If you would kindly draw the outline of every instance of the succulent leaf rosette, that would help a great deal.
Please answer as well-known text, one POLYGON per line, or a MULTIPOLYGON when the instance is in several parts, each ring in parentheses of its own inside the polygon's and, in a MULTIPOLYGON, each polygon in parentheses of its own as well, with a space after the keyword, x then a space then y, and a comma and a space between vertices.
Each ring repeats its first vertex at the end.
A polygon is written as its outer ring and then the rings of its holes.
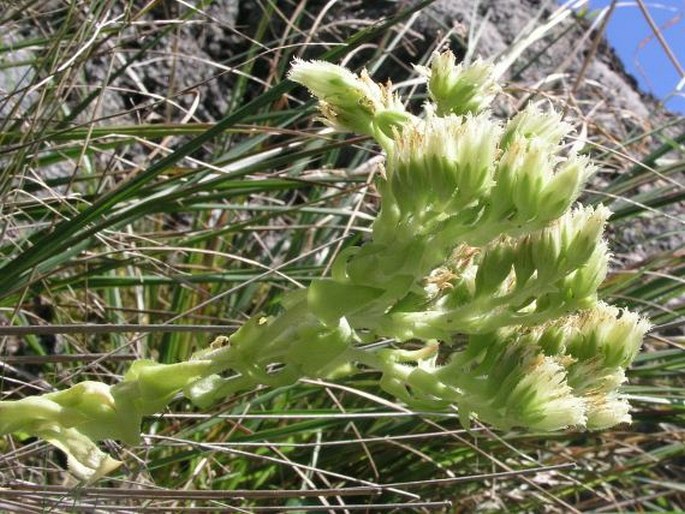
POLYGON ((374 137, 387 156, 384 173, 377 185, 382 203, 368 243, 342 251, 333 264, 331 276, 313 281, 307 289, 292 292, 284 299, 282 314, 272 317, 256 316, 231 336, 220 338, 186 362, 168 365, 145 360, 134 363, 119 384, 84 382, 62 391, 0 403, 0 434, 20 432, 40 437, 67 452, 71 471, 84 480, 93 480, 115 469, 120 463, 100 450, 96 441, 112 439, 136 443, 142 418, 162 410, 179 392, 203 409, 232 394, 261 385, 284 386, 304 377, 334 378, 364 369, 376 370, 380 388, 412 408, 456 409, 466 426, 473 417, 496 427, 551 431, 572 428, 602 429, 630 421, 629 406, 618 390, 650 324, 637 314, 607 305, 597 299, 597 288, 606 276, 609 254, 602 236, 609 209, 575 205, 582 185, 595 168, 587 158, 566 150, 564 140, 572 129, 558 114, 530 105, 506 123, 494 119, 487 108, 499 90, 491 63, 481 60, 469 66, 457 64, 451 52, 434 55, 431 66, 418 70, 426 76, 430 100, 421 115, 410 114, 389 87, 330 63, 295 61, 288 78, 307 87, 318 100, 323 122, 336 129, 374 137), (396 341, 391 347, 366 347, 363 343, 382 338, 396 341))

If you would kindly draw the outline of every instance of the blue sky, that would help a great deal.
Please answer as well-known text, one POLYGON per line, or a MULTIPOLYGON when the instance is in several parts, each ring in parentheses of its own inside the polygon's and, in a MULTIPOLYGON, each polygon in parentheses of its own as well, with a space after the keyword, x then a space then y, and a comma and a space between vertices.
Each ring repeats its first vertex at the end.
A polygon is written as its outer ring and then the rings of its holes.
MULTIPOLYGON (((654 36, 636 1, 626 0, 618 0, 607 27, 607 37, 610 44, 614 47, 627 69, 638 81, 643 90, 650 92, 664 101, 667 108, 685 114, 685 86, 679 93, 675 91, 681 77, 659 42, 654 36)), ((643 0, 651 15, 681 65, 685 69, 685 0, 643 0)), ((611 0, 590 0, 586 3, 590 10, 605 8, 611 4, 611 0)))

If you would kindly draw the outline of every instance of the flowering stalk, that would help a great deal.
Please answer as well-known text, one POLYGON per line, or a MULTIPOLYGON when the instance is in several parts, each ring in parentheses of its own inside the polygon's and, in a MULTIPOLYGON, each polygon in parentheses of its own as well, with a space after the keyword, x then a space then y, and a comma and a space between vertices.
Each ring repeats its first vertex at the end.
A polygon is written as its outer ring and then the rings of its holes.
POLYGON ((607 271, 608 249, 601 235, 610 212, 604 207, 572 207, 593 166, 587 159, 564 151, 563 140, 571 129, 559 116, 530 106, 505 124, 493 119, 486 109, 498 90, 491 64, 479 62, 463 68, 449 52, 435 56, 426 74, 431 101, 422 117, 408 113, 399 98, 363 72, 360 76, 330 63, 296 61, 289 78, 306 86, 317 97, 324 122, 337 129, 373 136, 388 155, 384 177, 377 185, 383 201, 369 243, 343 251, 333 263, 331 277, 314 280, 307 289, 290 293, 284 301, 282 315, 253 318, 231 336, 220 338, 186 362, 168 365, 145 360, 135 362, 117 385, 85 381, 66 390, 0 403, 0 434, 24 432, 44 439, 67 452, 72 472, 89 481, 112 471, 120 464, 97 448, 96 441, 113 438, 133 445, 138 439, 142 418, 158 412, 180 394, 202 408, 235 393, 261 385, 282 386, 304 377, 335 377, 356 373, 359 366, 378 371, 380 387, 412 407, 457 408, 465 425, 474 416, 497 427, 554 430, 570 427, 599 429, 630 420, 628 405, 617 391, 649 325, 637 315, 599 303, 596 292, 607 271), (360 344, 372 338, 395 338, 396 347, 369 350, 360 344), (403 340, 423 340, 426 346, 413 352, 402 348, 403 340), (450 351, 456 334, 466 335, 467 343, 462 351, 450 351))

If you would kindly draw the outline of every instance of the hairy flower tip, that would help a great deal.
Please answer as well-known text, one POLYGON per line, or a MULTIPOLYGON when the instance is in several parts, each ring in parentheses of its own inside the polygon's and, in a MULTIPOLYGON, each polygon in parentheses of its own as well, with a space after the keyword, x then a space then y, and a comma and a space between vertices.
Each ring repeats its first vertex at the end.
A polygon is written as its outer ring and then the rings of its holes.
POLYGON ((393 195, 404 213, 425 221, 439 216, 443 218, 454 213, 479 197, 493 185, 492 177, 497 151, 497 142, 501 129, 499 125, 484 115, 462 117, 450 115, 445 117, 432 116, 418 123, 405 125, 403 130, 397 132, 389 160, 387 173, 393 195))
POLYGON ((375 135, 374 124, 381 125, 382 130, 389 131, 391 126, 405 121, 408 116, 401 102, 389 89, 374 82, 365 71, 358 75, 341 66, 323 61, 304 61, 296 58, 288 74, 289 79, 306 87, 320 101, 319 108, 324 118, 324 122, 338 130, 355 132, 368 135, 375 135))
POLYGON ((593 430, 600 430, 612 427, 618 424, 631 422, 630 407, 629 403, 614 392, 608 394, 591 397, 587 399, 587 428, 593 430))
POLYGON ((543 140, 545 144, 551 147, 557 147, 564 137, 572 131, 572 126, 561 119, 561 114, 554 111, 544 112, 535 104, 529 104, 526 108, 521 111, 508 122, 502 140, 502 146, 506 147, 518 136, 528 139, 539 138, 543 140))
POLYGON ((567 343, 567 353, 580 361, 594 361, 604 369, 625 368, 630 364, 638 352, 646 333, 650 328, 650 323, 639 315, 626 309, 620 309, 600 302, 596 308, 582 313, 578 317, 575 334, 567 343))
POLYGON ((488 107, 500 89, 495 77, 493 64, 489 61, 478 60, 469 65, 457 64, 454 54, 450 50, 433 54, 429 68, 417 66, 417 70, 428 77, 428 88, 431 99, 435 102, 438 115, 477 113, 488 107))
POLYGON ((585 402, 579 397, 575 396, 573 390, 568 384, 566 378, 566 371, 559 361, 553 357, 537 355, 528 362, 523 371, 522 377, 512 390, 507 402, 507 409, 512 417, 518 418, 521 425, 534 429, 546 431, 560 430, 572 426, 582 426, 586 423, 585 402))
POLYGON ((561 229, 561 245, 568 269, 576 268, 587 262, 601 239, 606 223, 612 212, 601 204, 595 207, 585 206, 574 209, 562 217, 558 222, 561 229))

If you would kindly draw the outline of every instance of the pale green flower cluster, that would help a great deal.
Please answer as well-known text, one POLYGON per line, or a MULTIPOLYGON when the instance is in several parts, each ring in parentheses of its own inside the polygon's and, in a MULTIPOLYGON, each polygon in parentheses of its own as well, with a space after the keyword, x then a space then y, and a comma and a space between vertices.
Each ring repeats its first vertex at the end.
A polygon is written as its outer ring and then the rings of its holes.
POLYGON ((287 295, 280 316, 252 318, 232 336, 220 338, 189 361, 168 366, 144 360, 134 364, 118 385, 84 382, 64 391, 0 403, 0 434, 24 432, 44 439, 67 452, 72 472, 89 481, 112 471, 119 463, 98 449, 96 442, 107 438, 136 443, 142 418, 160 411, 180 392, 200 408, 257 385, 284 386, 304 377, 332 378, 356 373, 360 367, 377 371, 381 388, 413 408, 457 409, 465 425, 474 417, 500 428, 521 427, 536 430, 560 430, 568 427, 598 429, 629 421, 629 406, 618 390, 650 324, 635 314, 598 302, 596 290, 606 276, 609 253, 601 235, 610 212, 605 207, 572 206, 593 167, 587 159, 566 150, 564 139, 571 129, 557 114, 529 106, 505 124, 493 118, 487 109, 498 90, 490 63, 459 66, 450 52, 434 56, 431 67, 424 70, 431 100, 421 116, 408 113, 400 99, 385 86, 329 63, 296 61, 289 78, 304 85, 317 97, 324 121, 335 129, 373 136, 387 155, 384 177, 377 184, 382 206, 368 243, 343 251, 333 263, 331 277, 314 280, 308 288, 287 295), (396 340, 395 346, 369 349, 363 343, 384 338, 396 340), (424 347, 410 352, 402 347, 405 340, 424 341, 424 347))

